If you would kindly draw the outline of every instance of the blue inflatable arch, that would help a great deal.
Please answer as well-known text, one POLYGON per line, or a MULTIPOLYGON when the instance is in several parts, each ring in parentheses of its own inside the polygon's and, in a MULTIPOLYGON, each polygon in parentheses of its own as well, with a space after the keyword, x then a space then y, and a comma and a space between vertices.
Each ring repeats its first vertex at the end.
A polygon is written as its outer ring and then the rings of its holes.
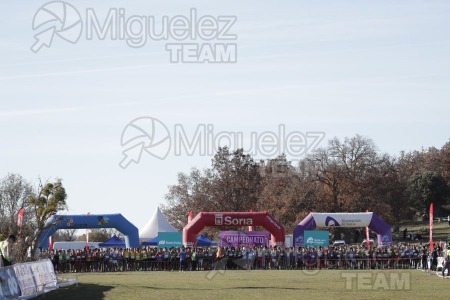
POLYGON ((296 226, 293 233, 294 245, 297 247, 304 247, 304 230, 313 230, 318 227, 320 228, 335 227, 368 227, 377 234, 377 238, 378 246, 384 246, 391 245, 392 239, 391 229, 389 225, 384 222, 373 212, 359 213, 322 213, 312 212, 296 226))
POLYGON ((125 237, 125 243, 127 248, 135 248, 139 247, 139 235, 137 227, 136 227, 120 214, 87 215, 59 215, 55 214, 48 219, 47 220, 43 231, 38 238, 38 247, 44 248, 48 248, 48 238, 58 230, 63 229, 89 229, 110 228, 114 228, 121 232, 125 237))

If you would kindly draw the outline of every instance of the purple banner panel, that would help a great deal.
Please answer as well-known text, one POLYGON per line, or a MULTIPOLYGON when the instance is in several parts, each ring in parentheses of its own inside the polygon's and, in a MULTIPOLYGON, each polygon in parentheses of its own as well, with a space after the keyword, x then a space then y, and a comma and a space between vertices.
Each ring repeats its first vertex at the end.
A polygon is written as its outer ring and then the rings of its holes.
POLYGON ((239 231, 221 231, 219 234, 219 246, 224 247, 233 247, 235 248, 240 247, 244 247, 248 248, 269 246, 270 233, 265 231, 251 231, 247 232, 239 231))

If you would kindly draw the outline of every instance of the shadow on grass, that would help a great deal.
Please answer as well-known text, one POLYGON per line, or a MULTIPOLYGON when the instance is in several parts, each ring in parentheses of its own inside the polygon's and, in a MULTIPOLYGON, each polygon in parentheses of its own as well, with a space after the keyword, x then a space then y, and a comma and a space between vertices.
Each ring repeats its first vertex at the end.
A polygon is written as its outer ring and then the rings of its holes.
POLYGON ((105 286, 93 284, 80 284, 77 286, 72 286, 58 289, 45 294, 33 299, 43 300, 44 299, 60 299, 69 300, 73 299, 75 300, 104 299, 105 297, 104 293, 112 289, 114 286, 105 286))

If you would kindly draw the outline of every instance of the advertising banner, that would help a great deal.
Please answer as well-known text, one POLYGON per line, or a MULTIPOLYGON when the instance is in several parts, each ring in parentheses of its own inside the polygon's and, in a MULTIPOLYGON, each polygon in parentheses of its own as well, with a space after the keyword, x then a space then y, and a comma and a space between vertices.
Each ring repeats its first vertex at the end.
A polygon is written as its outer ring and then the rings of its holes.
POLYGON ((35 295, 37 291, 36 290, 36 285, 34 279, 32 268, 32 263, 21 263, 19 264, 15 264, 13 267, 15 271, 19 286, 20 286, 22 296, 28 296, 35 295))
POLYGON ((57 281, 52 262, 48 259, 44 259, 46 260, 41 260, 37 262, 32 262, 31 267, 36 285, 37 292, 46 292, 57 288, 57 281))
POLYGON ((316 224, 316 227, 327 227, 331 226, 340 227, 365 227, 369 226, 370 222, 371 222, 373 213, 370 212, 366 213, 334 213, 330 214, 326 213, 312 213, 313 218, 316 224))
POLYGON ((294 246, 297 247, 303 247, 305 246, 304 241, 304 233, 302 232, 301 234, 297 236, 294 240, 294 246))
MULTIPOLYGON (((58 288, 57 280, 52 263, 49 258, 35 262, 19 263, 8 267, 0 268, 0 299, 19 299, 19 297, 26 299, 34 297, 38 295, 58 288)), ((77 283, 77 280, 73 280, 69 279, 68 281, 70 281, 68 285, 77 283)))
POLYGON ((373 212, 357 213, 319 213, 311 212, 308 216, 301 221, 294 229, 293 235, 295 246, 299 247, 303 246, 306 238, 304 234, 305 230, 313 230, 317 228, 332 227, 332 226, 341 227, 367 227, 377 234, 378 247, 392 244, 392 235, 390 226, 382 220, 373 212))
POLYGON ((183 242, 184 244, 196 242, 197 236, 206 226, 227 226, 249 228, 254 228, 257 226, 261 226, 271 234, 271 243, 278 245, 283 245, 285 241, 285 228, 274 218, 266 211, 259 212, 199 212, 196 217, 183 228, 183 242))
POLYGON ((19 286, 15 272, 13 267, 2 267, 4 268, 0 268, 0 299, 18 299, 18 298, 21 294, 19 286))
POLYGON ((241 231, 221 231, 219 234, 219 246, 224 247, 235 248, 240 247, 244 247, 248 248, 269 246, 270 232, 260 231, 243 232, 241 231))
POLYGON ((173 247, 175 248, 182 247, 182 233, 178 232, 158 232, 158 248, 169 248, 173 247))
POLYGON ((328 247, 329 245, 329 232, 327 231, 313 231, 308 230, 304 231, 304 241, 305 247, 317 247, 321 246, 324 247, 328 247))

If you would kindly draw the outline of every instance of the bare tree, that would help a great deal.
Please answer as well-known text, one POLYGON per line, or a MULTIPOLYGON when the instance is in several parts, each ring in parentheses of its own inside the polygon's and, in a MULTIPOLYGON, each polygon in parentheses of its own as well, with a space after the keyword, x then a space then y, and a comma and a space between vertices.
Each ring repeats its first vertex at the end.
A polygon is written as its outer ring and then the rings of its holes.
MULTIPOLYGON (((243 153, 242 149, 232 152, 226 147, 220 149, 213 158, 211 167, 202 171, 193 168, 189 174, 178 173, 178 183, 169 187, 166 197, 166 204, 162 207, 165 215, 176 228, 181 229, 186 223, 189 210, 193 210, 194 214, 201 211, 231 211, 268 210, 288 228, 292 227, 310 211, 344 211, 359 212, 367 209, 374 211, 384 219, 391 222, 397 222, 408 219, 420 209, 411 187, 411 175, 418 173, 433 172, 439 175, 429 178, 440 178, 439 186, 441 190, 450 185, 450 141, 440 149, 434 148, 406 153, 402 151, 398 158, 385 154, 381 154, 372 139, 359 135, 342 140, 335 138, 329 141, 327 147, 320 148, 299 162, 299 166, 294 169, 284 155, 265 161, 255 162, 251 156, 243 153)), ((429 194, 435 193, 436 186, 429 184, 429 194)), ((415 190, 419 190, 426 185, 421 184, 415 190)), ((441 204, 447 203, 446 199, 441 204)))
POLYGON ((58 230, 53 236, 53 240, 54 242, 59 241, 66 241, 70 242, 71 241, 75 241, 77 238, 76 234, 77 230, 78 229, 66 229, 62 230, 58 230))
MULTIPOLYGON (((32 188, 30 183, 25 180, 20 174, 9 173, 0 181, 0 230, 2 234, 15 233, 18 231, 17 225, 17 217, 19 209, 27 206, 27 199, 32 193, 32 188)), ((27 210, 24 214, 28 214, 27 210)))

